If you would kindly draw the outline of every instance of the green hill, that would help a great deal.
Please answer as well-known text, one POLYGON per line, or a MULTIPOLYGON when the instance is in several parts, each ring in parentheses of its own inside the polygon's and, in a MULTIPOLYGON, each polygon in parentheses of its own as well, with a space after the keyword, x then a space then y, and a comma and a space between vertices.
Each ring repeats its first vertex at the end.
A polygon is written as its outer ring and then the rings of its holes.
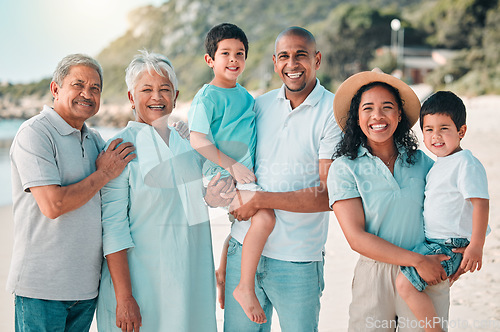
MULTIPOLYGON (((446 78, 453 77, 453 82, 445 87, 464 95, 475 95, 492 93, 500 94, 500 0, 365 0, 294 0, 280 1, 258 0, 215 0, 209 1, 169 0, 160 6, 149 6, 138 8, 129 14, 130 27, 123 35, 115 40, 97 56, 104 69, 103 100, 105 104, 122 104, 127 102, 124 70, 138 50, 145 49, 167 55, 172 61, 179 79, 180 100, 189 101, 201 86, 212 79, 212 72, 203 60, 204 50, 203 41, 208 30, 217 23, 230 22, 239 26, 246 32, 250 44, 246 68, 239 82, 249 90, 268 90, 281 84, 273 69, 272 58, 275 36, 285 28, 293 25, 302 26, 314 33, 323 56, 321 68, 318 74, 323 84, 332 91, 347 77, 358 71, 370 69, 376 65, 389 72, 395 69, 395 59, 377 56, 375 49, 391 43, 390 21, 399 17, 405 30, 405 46, 436 47, 458 51, 458 56, 446 65, 436 70, 427 77, 427 82, 438 88, 442 88, 446 78)), ((49 98, 46 80, 29 84, 9 85, 0 87, 0 116, 5 116, 5 108, 24 105, 20 100, 29 97, 33 100, 49 98)))

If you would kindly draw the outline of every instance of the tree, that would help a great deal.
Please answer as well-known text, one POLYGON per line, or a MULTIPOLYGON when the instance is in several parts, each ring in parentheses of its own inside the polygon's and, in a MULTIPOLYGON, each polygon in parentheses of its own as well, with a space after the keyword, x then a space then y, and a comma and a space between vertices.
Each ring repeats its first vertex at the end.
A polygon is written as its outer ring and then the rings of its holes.
POLYGON ((379 10, 371 8, 369 5, 361 5, 343 4, 335 9, 328 18, 324 28, 325 41, 320 44, 324 45, 323 60, 324 71, 328 73, 334 81, 342 81, 353 74, 360 71, 369 69, 368 64, 377 48, 383 45, 389 45, 391 40, 391 34, 390 21, 396 16, 383 14, 379 10))
POLYGON ((452 49, 460 49, 482 46, 482 34, 486 21, 487 12, 492 8, 496 7, 498 1, 494 0, 440 0, 435 5, 422 15, 421 28, 429 33, 428 43, 435 47, 440 47, 452 49))

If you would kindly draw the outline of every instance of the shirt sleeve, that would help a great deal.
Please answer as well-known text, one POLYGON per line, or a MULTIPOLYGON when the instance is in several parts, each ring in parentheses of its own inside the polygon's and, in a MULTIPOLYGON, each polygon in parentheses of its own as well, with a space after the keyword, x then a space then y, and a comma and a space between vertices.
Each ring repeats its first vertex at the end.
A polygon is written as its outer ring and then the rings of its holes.
POLYGON ((130 227, 128 211, 129 209, 129 178, 130 162, 123 172, 116 178, 108 182, 101 190, 102 214, 103 242, 103 248, 104 256, 126 249, 131 248, 135 246, 130 233, 130 227))
POLYGON ((473 160, 468 160, 460 170, 460 174, 458 180, 458 188, 460 192, 461 192, 465 199, 476 198, 489 199, 487 177, 486 172, 482 164, 476 159, 471 159, 473 160))
POLYGON ((354 198, 361 197, 358 189, 356 180, 354 174, 352 170, 346 162, 344 158, 335 159, 330 168, 327 179, 327 185, 329 200, 329 206, 331 207, 336 201, 349 199, 354 198))
POLYGON ((211 125, 214 113, 214 105, 209 99, 204 97, 196 96, 194 99, 188 112, 188 122, 190 131, 194 131, 202 133, 208 135, 210 132, 210 125, 211 125))
POLYGON ((61 179, 53 148, 53 143, 50 136, 44 132, 30 126, 26 126, 19 131, 13 143, 11 150, 11 161, 15 164, 19 174, 24 191, 28 192, 30 187, 50 185, 61 185, 61 179))
POLYGON ((339 142, 340 142, 342 133, 336 122, 333 111, 329 113, 331 113, 328 118, 324 128, 323 134, 321 138, 319 149, 319 159, 331 159, 339 142))

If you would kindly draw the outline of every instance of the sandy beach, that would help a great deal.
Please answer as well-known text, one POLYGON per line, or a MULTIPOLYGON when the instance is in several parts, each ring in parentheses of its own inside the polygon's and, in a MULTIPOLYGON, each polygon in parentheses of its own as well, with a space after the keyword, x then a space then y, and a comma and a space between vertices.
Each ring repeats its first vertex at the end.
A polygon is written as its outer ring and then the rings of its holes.
MULTIPOLYGON (((470 149, 485 167, 488 175, 490 198, 490 225, 492 232, 487 238, 484 250, 483 267, 481 271, 464 275, 451 287, 451 304, 449 322, 449 331, 500 331, 500 150, 497 146, 498 132, 497 126, 500 121, 500 113, 497 108, 500 103, 500 96, 484 96, 471 99, 464 99, 468 112, 468 130, 462 144, 463 148, 470 149)), ((325 271, 325 289, 322 299, 322 307, 320 315, 320 332, 347 331, 348 309, 351 298, 350 286, 354 267, 358 257, 349 247, 340 229, 332 211, 329 234, 326 246, 325 271)), ((2 230, 0 234, 0 285, 4 290, 11 257, 13 220, 10 206, 0 207, 0 220, 2 230)), ((212 220, 212 229, 215 265, 218 265, 220 252, 223 241, 229 231, 229 224, 222 210, 211 210, 212 220)), ((2 289, 0 293, 0 331, 14 331, 13 322, 13 296, 2 289)), ((223 310, 217 309, 219 331, 222 331, 223 310)), ((280 331, 278 320, 275 316, 272 331, 280 331)), ((420 129, 416 126, 415 131, 420 135, 420 129)))

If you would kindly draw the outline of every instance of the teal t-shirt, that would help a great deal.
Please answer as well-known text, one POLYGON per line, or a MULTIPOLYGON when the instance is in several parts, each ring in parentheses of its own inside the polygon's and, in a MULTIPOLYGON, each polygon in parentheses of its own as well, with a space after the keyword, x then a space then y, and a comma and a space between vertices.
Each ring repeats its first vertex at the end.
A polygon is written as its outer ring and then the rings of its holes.
POLYGON ((370 154, 366 148, 360 146, 357 159, 351 160, 344 156, 334 160, 329 170, 327 184, 330 206, 334 204, 336 201, 360 197, 364 208, 366 231, 382 238, 389 242, 405 249, 410 250, 416 245, 424 241, 423 214, 424 192, 426 175, 434 162, 420 150, 416 153, 415 164, 410 165, 406 162, 407 154, 401 150, 394 167, 394 176, 380 159, 370 154))
MULTIPOLYGON (((188 114, 188 118, 190 130, 206 134, 208 139, 222 152, 253 171, 254 159, 256 141, 254 99, 238 82, 234 88, 221 88, 213 85, 205 84, 198 92, 193 100, 188 114)), ((209 178, 221 172, 223 176, 229 176, 229 173, 213 162, 207 160, 203 167, 203 174, 209 178)))

